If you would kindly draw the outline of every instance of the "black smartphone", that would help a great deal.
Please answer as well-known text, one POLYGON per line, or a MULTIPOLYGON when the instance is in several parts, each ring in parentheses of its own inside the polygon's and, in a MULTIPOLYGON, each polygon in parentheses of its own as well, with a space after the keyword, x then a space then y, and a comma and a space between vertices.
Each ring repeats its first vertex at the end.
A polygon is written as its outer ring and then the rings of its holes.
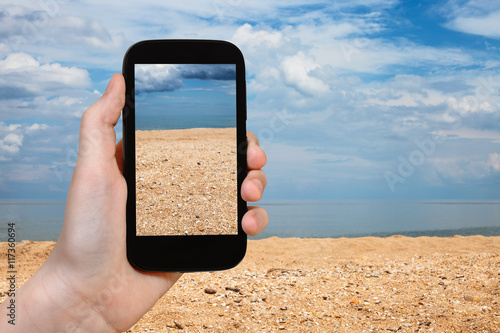
POLYGON ((136 43, 128 49, 124 57, 123 72, 126 83, 126 102, 123 112, 123 173, 127 183, 128 194, 126 211, 127 223, 127 254, 129 262, 138 269, 146 271, 170 271, 185 272, 222 270, 234 267, 242 260, 246 252, 247 236, 242 229, 241 222, 247 206, 240 193, 241 185, 246 173, 246 104, 245 67, 242 52, 230 42, 210 40, 149 40, 136 43))

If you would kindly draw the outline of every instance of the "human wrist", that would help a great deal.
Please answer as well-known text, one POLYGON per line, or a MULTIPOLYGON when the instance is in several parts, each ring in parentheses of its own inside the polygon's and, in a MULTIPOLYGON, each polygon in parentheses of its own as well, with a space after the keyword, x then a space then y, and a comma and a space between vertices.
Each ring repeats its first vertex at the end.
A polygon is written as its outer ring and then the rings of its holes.
POLYGON ((58 333, 117 332, 106 321, 100 312, 98 305, 76 293, 70 285, 64 282, 60 276, 45 263, 22 287, 16 290, 15 297, 16 310, 15 315, 15 324, 9 323, 7 299, 0 307, 1 323, 0 321, 0 332, 54 332, 58 333))

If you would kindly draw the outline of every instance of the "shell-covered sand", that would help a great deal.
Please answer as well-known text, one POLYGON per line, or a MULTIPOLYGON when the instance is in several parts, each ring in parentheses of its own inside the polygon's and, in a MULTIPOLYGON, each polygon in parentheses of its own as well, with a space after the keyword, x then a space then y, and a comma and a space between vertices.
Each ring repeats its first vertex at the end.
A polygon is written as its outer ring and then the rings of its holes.
MULTIPOLYGON (((247 255, 240 265, 230 271, 184 274, 174 286, 129 332, 389 332, 500 332, 500 237, 471 236, 446 238, 393 236, 388 238, 322 239, 278 239, 250 240, 247 255)), ((54 242, 37 242, 23 241, 16 245, 20 286, 42 264, 54 246, 54 242)), ((0 242, 0 300, 6 298, 7 244, 0 242)))
POLYGON ((141 131, 136 131, 136 183, 137 235, 202 235, 237 234, 237 193, 236 128, 198 129, 141 131))

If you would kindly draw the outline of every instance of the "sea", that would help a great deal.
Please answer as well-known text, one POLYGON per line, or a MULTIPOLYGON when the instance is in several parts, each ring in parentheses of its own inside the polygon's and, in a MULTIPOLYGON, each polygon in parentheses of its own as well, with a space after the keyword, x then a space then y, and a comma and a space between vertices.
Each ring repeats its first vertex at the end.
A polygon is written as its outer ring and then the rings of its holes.
MULTIPOLYGON (((387 237, 393 235, 450 237, 456 235, 471 235, 500 236, 500 201, 478 200, 432 200, 410 201, 346 200, 264 200, 257 204, 266 209, 269 215, 269 223, 267 229, 257 236, 249 237, 254 240, 276 236, 284 238, 296 237, 303 238, 333 238, 346 237, 350 238, 368 236, 387 237)), ((15 223, 16 233, 16 240, 51 241, 57 240, 63 223, 65 207, 65 202, 4 201, 0 202, 0 241, 8 241, 8 223, 15 223)))
POLYGON ((141 115, 140 117, 136 117, 136 130, 165 130, 176 129, 199 128, 222 128, 235 127, 236 121, 235 116, 217 116, 209 115, 211 116, 201 115, 192 116, 180 115, 169 115, 168 117, 164 117, 141 115))

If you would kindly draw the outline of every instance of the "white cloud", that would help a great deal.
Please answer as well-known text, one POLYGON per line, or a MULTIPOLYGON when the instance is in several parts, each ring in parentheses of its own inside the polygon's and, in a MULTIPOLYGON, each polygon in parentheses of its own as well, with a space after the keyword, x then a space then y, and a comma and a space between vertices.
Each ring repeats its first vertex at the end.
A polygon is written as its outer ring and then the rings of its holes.
POLYGON ((21 156, 21 148, 25 149, 26 139, 32 137, 37 132, 49 128, 48 124, 42 124, 34 123, 30 125, 26 124, 15 124, 15 123, 7 125, 3 122, 0 121, 0 161, 10 161, 21 156))
POLYGON ((491 13, 484 17, 460 17, 456 18, 450 22, 447 26, 452 29, 463 32, 494 38, 500 39, 500 29, 498 23, 500 20, 500 11, 491 13))
POLYGON ((258 30, 253 27, 250 24, 246 23, 237 29, 232 38, 233 42, 237 45, 244 46, 245 48, 254 50, 257 48, 261 48, 274 49, 279 48, 282 44, 284 40, 283 34, 278 31, 272 31, 258 30))
POLYGON ((35 123, 32 125, 27 127, 26 130, 28 132, 32 132, 40 130, 44 130, 48 128, 49 126, 46 124, 41 124, 35 123))
POLYGON ((87 88, 90 84, 90 79, 87 71, 74 67, 65 67, 58 63, 41 64, 30 55, 23 53, 14 53, 9 55, 4 59, 0 61, 0 89, 4 92, 0 94, 0 99, 33 97, 47 93, 59 92, 73 88, 82 89, 87 88))
POLYGON ((1 121, 0 122, 0 133, 5 132, 15 131, 16 130, 22 126, 21 124, 17 124, 13 123, 9 125, 6 125, 5 122, 1 121))
MULTIPOLYGON (((371 181, 379 176, 382 172, 381 165, 376 162, 367 160, 359 157, 333 153, 326 150, 318 151, 318 150, 326 147, 296 145, 285 143, 272 142, 265 145, 265 150, 268 157, 268 162, 266 168, 266 174, 276 187, 285 184, 296 191, 299 194, 304 191, 309 191, 313 193, 317 187, 321 187, 338 186, 345 181, 371 181)), ((331 191, 332 193, 337 192, 342 192, 342 188, 336 188, 331 191)))
POLYGON ((494 107, 487 101, 480 101, 476 96, 472 95, 469 95, 458 98, 450 97, 446 100, 450 109, 456 111, 463 116, 472 113, 491 113, 495 111, 495 107, 494 107))
POLYGON ((134 70, 135 72, 136 90, 141 91, 173 91, 183 86, 182 80, 179 77, 179 70, 176 65, 164 64, 137 64, 134 70))
POLYGON ((500 143, 500 131, 484 130, 475 129, 469 128, 458 128, 460 129, 440 130, 436 135, 444 136, 448 139, 471 139, 476 140, 476 139, 492 141, 490 142, 495 143, 500 143))
POLYGON ((500 154, 495 152, 486 155, 472 156, 456 156, 440 158, 436 157, 429 158, 429 162, 433 167, 435 172, 443 179, 456 184, 463 184, 463 183, 480 181, 488 178, 497 175, 500 170, 500 154))
POLYGON ((311 59, 306 57, 303 52, 300 52, 294 56, 286 57, 283 61, 281 67, 283 71, 285 82, 294 87, 303 93, 313 95, 325 93, 329 91, 329 86, 318 78, 312 76, 311 72, 316 69, 320 69, 320 65, 316 63, 311 59))
POLYGON ((478 161, 471 162, 471 160, 467 158, 450 158, 446 159, 442 158, 429 158, 428 161, 433 167, 438 175, 448 181, 455 183, 462 184, 466 179, 475 178, 481 178, 484 174, 484 165, 478 165, 478 161))
MULTIPOLYGON (((14 154, 18 153, 23 143, 23 135, 13 134, 15 133, 9 133, 2 139, 0 139, 0 154, 14 155, 14 154)), ((6 158, 5 155, 4 158, 6 158)))
POLYGON ((99 21, 94 20, 89 17, 85 18, 80 16, 66 15, 61 15, 65 6, 60 6, 62 5, 55 1, 51 2, 58 6, 50 6, 49 2, 30 3, 21 0, 20 5, 14 4, 1 6, 2 12, 2 18, 0 21, 0 36, 4 36, 11 42, 13 49, 27 47, 30 42, 38 42, 76 45, 77 44, 95 49, 108 50, 122 46, 123 42, 123 36, 119 35, 111 35, 99 21))
POLYGON ((496 153, 492 153, 488 155, 487 164, 486 162, 486 167, 489 168, 494 171, 499 172, 500 170, 500 154, 496 153))
POLYGON ((439 48, 422 45, 417 44, 408 40, 402 39, 394 41, 366 36, 361 38, 354 36, 353 38, 343 39, 334 39, 327 43, 318 43, 313 46, 311 52, 320 64, 328 64, 335 69, 341 69, 353 73, 394 73, 393 66, 406 66, 426 68, 429 67, 433 68, 437 66, 464 66, 479 65, 478 61, 462 50, 457 48, 439 48))
POLYGON ((36 165, 28 163, 12 163, 9 172, 8 177, 4 178, 4 180, 8 180, 10 182, 35 183, 41 182, 39 180, 50 179, 56 179, 54 172, 51 165, 47 164, 42 164, 36 165))
POLYGON ((20 71, 25 70, 25 68, 39 67, 40 64, 31 56, 27 54, 23 53, 10 54, 6 59, 5 59, 0 62, 0 71, 5 75, 6 75, 20 71))
POLYGON ((74 45, 77 44, 81 44, 96 50, 112 50, 123 47, 124 39, 123 35, 111 35, 103 25, 98 21, 88 18, 84 18, 72 16, 64 16, 62 17, 57 17, 50 21, 47 27, 47 32, 51 33, 64 44, 74 45))
POLYGON ((383 85, 369 87, 365 92, 369 98, 362 104, 370 105, 411 107, 426 106, 435 106, 444 103, 448 100, 449 95, 432 88, 430 80, 421 76, 411 75, 398 76, 383 85))
MULTIPOLYGON (((76 146, 76 138, 70 138, 64 135, 61 135, 61 131, 68 130, 64 127, 52 127, 44 123, 35 123, 11 124, 7 125, 0 121, 0 161, 13 161, 13 163, 24 162, 33 166, 35 164, 46 164, 50 161, 49 156, 52 158, 61 152, 62 143, 68 147, 76 146), (51 127, 50 136, 45 131, 51 127)), ((12 170, 12 164, 4 164, 2 167, 9 177, 12 170)))
POLYGON ((174 91, 184 86, 183 80, 188 79, 212 80, 231 81, 236 79, 236 70, 234 65, 222 64, 187 64, 183 65, 173 64, 136 64, 134 69, 135 73, 135 87, 136 91, 174 91))
POLYGON ((450 29, 470 34, 478 35, 498 39, 500 39, 500 25, 497 23, 500 22, 500 5, 498 1, 492 0, 469 0, 464 2, 450 1, 442 8, 443 14, 448 17, 448 22, 444 25, 450 29))
POLYGON ((0 122, 0 131, 14 131, 23 125, 20 124, 11 124, 7 126, 2 122, 0 122))

